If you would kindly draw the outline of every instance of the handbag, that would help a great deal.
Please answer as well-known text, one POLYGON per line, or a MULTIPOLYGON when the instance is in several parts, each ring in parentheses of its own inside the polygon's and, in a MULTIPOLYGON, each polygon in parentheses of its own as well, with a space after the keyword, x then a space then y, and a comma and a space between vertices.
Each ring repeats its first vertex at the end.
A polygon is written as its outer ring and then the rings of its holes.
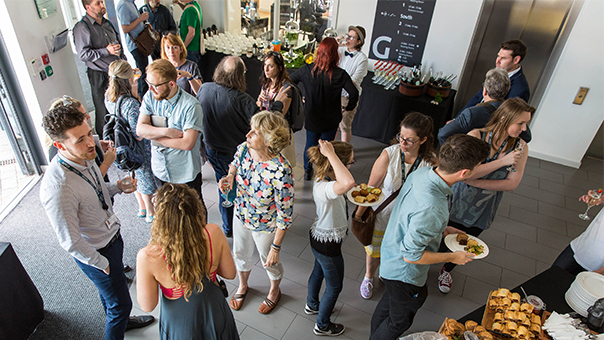
POLYGON ((130 33, 128 34, 135 44, 140 52, 146 57, 150 55, 154 50, 156 46, 159 42, 161 37, 152 27, 149 23, 146 23, 143 31, 134 39, 130 33))
POLYGON ((359 206, 356 206, 352 214, 353 218, 352 217, 351 228, 352 232, 355 236, 360 242, 363 246, 367 246, 372 243, 373 233, 375 225, 375 221, 376 215, 380 212, 398 196, 400 189, 392 193, 375 211, 370 208, 366 209, 362 216, 362 219, 355 218, 357 210, 359 206))
POLYGON ((226 288, 226 283, 221 278, 217 277, 216 276, 216 280, 217 284, 221 290, 225 298, 228 297, 229 293, 227 287, 226 288))

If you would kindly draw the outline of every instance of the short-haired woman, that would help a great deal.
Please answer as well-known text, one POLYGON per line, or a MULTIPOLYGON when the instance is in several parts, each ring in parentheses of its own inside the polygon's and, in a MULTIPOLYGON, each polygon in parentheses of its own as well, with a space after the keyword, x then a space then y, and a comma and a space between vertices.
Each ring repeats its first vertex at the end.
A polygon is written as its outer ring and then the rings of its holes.
POLYGON ((317 145, 319 139, 330 141, 334 140, 340 123, 342 119, 342 110, 349 111, 355 109, 360 94, 346 71, 337 66, 339 61, 338 44, 334 38, 324 38, 319 46, 314 63, 302 67, 290 77, 293 83, 299 84, 305 96, 305 102, 304 106, 305 116, 306 142, 304 153, 305 180, 311 180, 313 176, 313 170, 308 158, 307 151, 310 147, 317 145), (344 109, 341 105, 341 96, 343 88, 349 95, 349 103, 344 109))
POLYGON ((137 253, 137 300, 142 310, 150 312, 156 308, 159 298, 159 290, 161 290, 160 339, 239 339, 235 321, 222 292, 216 282, 216 275, 229 279, 235 278, 235 267, 226 238, 217 224, 203 224, 206 219, 205 210, 195 190, 184 184, 175 184, 167 183, 158 190, 156 197, 156 219, 152 222, 150 243, 137 253))
POLYGON ((151 144, 149 140, 144 139, 136 134, 136 130, 140 109, 140 103, 138 99, 133 96, 131 83, 133 79, 134 72, 126 60, 116 60, 109 65, 109 84, 105 94, 105 105, 109 114, 117 114, 117 103, 121 96, 123 98, 120 105, 120 117, 125 119, 128 123, 135 139, 144 141, 144 161, 141 167, 134 171, 137 179, 137 190, 135 194, 139 207, 139 211, 138 216, 145 219, 148 223, 152 223, 155 213, 151 199, 156 189, 154 178, 151 168, 151 144))
POLYGON ((251 131, 246 135, 247 141, 238 146, 233 162, 229 166, 229 174, 219 181, 219 187, 223 190, 231 190, 235 179, 237 184, 237 196, 235 200, 235 212, 233 220, 233 251, 239 279, 239 286, 230 302, 231 309, 240 310, 248 290, 248 280, 255 261, 252 258, 255 246, 259 253, 263 265, 269 277, 271 286, 267 297, 259 308, 259 313, 266 314, 272 311, 281 297, 279 285, 283 275, 283 266, 279 259, 279 254, 285 234, 291 224, 293 208, 294 184, 291 166, 280 152, 289 142, 290 135, 289 124, 280 116, 268 111, 262 111, 251 118, 251 131))
POLYGON ((342 243, 348 233, 347 204, 344 194, 355 186, 355 181, 348 169, 354 162, 353 146, 345 142, 335 141, 330 142, 319 140, 319 146, 312 147, 308 150, 310 162, 314 164, 316 172, 316 177, 313 189, 313 197, 316 207, 317 216, 310 230, 310 241, 311 249, 315 257, 314 267, 308 281, 308 287, 307 302, 304 310, 306 314, 318 314, 313 331, 316 335, 338 336, 345 331, 344 325, 330 322, 330 317, 338 297, 343 287, 344 271, 344 261, 341 249, 342 243), (325 291, 319 302, 319 295, 323 280, 325 280, 325 291))
POLYGON ((196 63, 186 59, 187 54, 187 50, 180 36, 170 33, 162 38, 161 43, 161 58, 171 62, 177 70, 178 76, 176 83, 180 87, 186 92, 194 96, 195 96, 203 81, 198 65, 196 63))

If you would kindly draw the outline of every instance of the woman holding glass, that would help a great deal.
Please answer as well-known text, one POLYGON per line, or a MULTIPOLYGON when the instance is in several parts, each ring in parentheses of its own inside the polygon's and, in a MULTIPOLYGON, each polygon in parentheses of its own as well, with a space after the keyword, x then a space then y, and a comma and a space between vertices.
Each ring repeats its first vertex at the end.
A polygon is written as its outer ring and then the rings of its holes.
MULTIPOLYGON (((290 106, 292 102, 292 83, 287 72, 282 54, 278 52, 271 51, 265 54, 263 61, 263 71, 259 80, 262 88, 257 100, 257 105, 262 110, 268 110, 281 113, 284 118, 291 114, 290 110, 290 106)), ((288 159, 292 168, 296 166, 295 152, 293 134, 293 130, 289 145, 282 151, 284 156, 288 159)))
POLYGON ((110 77, 108 87, 105 93, 105 105, 109 114, 117 114, 117 110, 116 106, 119 99, 123 97, 120 106, 120 117, 127 120, 134 137, 138 140, 144 140, 144 161, 142 165, 139 169, 134 170, 137 180, 137 190, 135 194, 139 207, 139 211, 138 216, 145 219, 149 224, 153 221, 155 213, 151 200, 156 188, 153 174, 151 168, 151 142, 136 135, 136 128, 139 115, 140 101, 132 95, 133 70, 126 60, 116 60, 110 64, 108 72, 110 77))
POLYGON ((186 59, 187 54, 187 50, 180 36, 171 33, 161 38, 161 58, 169 61, 174 65, 177 70, 178 77, 176 83, 180 87, 186 92, 196 97, 196 95, 203 81, 198 65, 196 63, 186 59))
MULTIPOLYGON (((454 228, 457 232, 477 236, 483 231, 489 228, 496 215, 498 207, 505 191, 513 191, 521 181, 528 157, 528 147, 524 141, 519 138, 521 132, 525 131, 535 109, 520 98, 513 98, 505 100, 493 114, 491 119, 483 129, 474 129, 467 134, 482 139, 489 144, 491 152, 485 162, 477 167, 471 177, 463 182, 456 183, 452 188, 454 192, 453 196, 448 225, 454 228)), ((452 285, 452 278, 450 273, 456 265, 452 263, 445 263, 440 271, 439 280, 439 290, 444 293, 448 293, 452 285)), ((447 251, 443 241, 441 245, 441 251, 447 251)))
POLYGON ((137 253, 137 300, 143 310, 150 312, 157 306, 161 289, 160 339, 239 339, 235 321, 216 279, 217 275, 229 279, 234 279, 236 272, 227 240, 218 225, 210 223, 203 225, 206 219, 205 210, 196 191, 183 184, 167 183, 158 190, 156 197, 156 206, 157 216, 152 225, 150 243, 137 253))
MULTIPOLYGON (((428 116, 415 111, 406 115, 400 125, 399 132, 396 136, 398 143, 384 149, 374 164, 367 186, 381 188, 384 195, 388 197, 401 188, 410 174, 417 169, 427 166, 437 166, 437 159, 434 151, 433 120, 428 116)), ((381 245, 394 203, 392 201, 376 215, 372 243, 365 247, 366 255, 366 273, 360 287, 360 293, 363 299, 371 298, 373 290, 373 281, 374 275, 380 263, 381 245)), ((367 207, 359 206, 356 211, 354 218, 361 220, 367 207)))
POLYGON ((315 61, 311 64, 303 66, 290 77, 292 82, 299 85, 305 97, 304 109, 305 113, 306 144, 304 151, 304 158, 305 180, 311 180, 313 176, 312 166, 309 162, 307 151, 310 147, 317 145, 319 139, 331 141, 335 139, 339 124, 342 119, 342 110, 352 111, 356 106, 359 96, 359 92, 347 72, 337 66, 339 61, 338 44, 334 38, 324 38, 317 49, 315 61), (341 98, 342 88, 349 94, 349 101, 346 107, 341 107, 341 98))
POLYGON ((230 164, 228 174, 219 181, 219 188, 226 194, 236 180, 237 196, 235 200, 235 212, 233 220, 233 252, 239 280, 239 287, 231 299, 230 305, 235 311, 241 308, 249 288, 248 280, 255 261, 252 258, 255 246, 259 253, 263 265, 269 277, 271 286, 267 297, 260 306, 259 313, 266 314, 272 311, 281 297, 279 285, 283 275, 283 266, 279 259, 279 254, 285 234, 292 221, 294 186, 291 166, 280 152, 289 142, 289 126, 283 118, 269 111, 263 111, 253 116, 250 123, 251 129, 245 142, 238 146, 233 162, 230 164))

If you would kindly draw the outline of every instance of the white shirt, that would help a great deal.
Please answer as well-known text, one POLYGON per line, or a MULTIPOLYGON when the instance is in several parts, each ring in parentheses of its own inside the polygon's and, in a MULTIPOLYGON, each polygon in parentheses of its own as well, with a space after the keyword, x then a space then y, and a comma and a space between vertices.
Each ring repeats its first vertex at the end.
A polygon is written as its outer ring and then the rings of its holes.
POLYGON ((604 243, 604 210, 603 208, 593 220, 585 231, 569 243, 574 253, 574 257, 578 264, 589 271, 593 271, 598 269, 604 267, 604 251, 602 247, 604 243))
POLYGON ((311 234, 318 242, 341 242, 345 237, 348 226, 348 222, 346 216, 346 201, 343 195, 337 195, 334 190, 335 181, 318 180, 314 183, 313 190, 313 196, 316 206, 317 217, 311 228, 311 234))
MULTIPOLYGON (((363 78, 367 75, 368 71, 368 58, 362 51, 356 50, 352 52, 349 52, 346 46, 342 46, 338 48, 339 57, 340 55, 339 67, 343 69, 348 73, 358 90, 360 96, 361 90, 361 85, 363 78), (354 57, 347 56, 345 52, 352 53, 354 57)), ((348 97, 348 93, 344 90, 342 90, 342 97, 348 97)))

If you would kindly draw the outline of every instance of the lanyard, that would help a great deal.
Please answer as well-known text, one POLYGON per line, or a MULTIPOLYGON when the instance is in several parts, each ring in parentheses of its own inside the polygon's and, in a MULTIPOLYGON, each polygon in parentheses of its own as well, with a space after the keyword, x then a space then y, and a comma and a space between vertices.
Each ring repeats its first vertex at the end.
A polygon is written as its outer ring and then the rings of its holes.
MULTIPOLYGON (((507 140, 504 140, 499 148, 492 158, 490 157, 486 159, 485 163, 487 163, 494 160, 498 157, 500 153, 503 149, 506 144, 507 140)), ((491 149, 492 141, 492 132, 489 133, 488 142, 489 146, 491 149)))
POLYGON ((410 170, 406 175, 405 172, 405 155, 403 151, 401 149, 401 153, 402 173, 402 180, 403 184, 406 180, 406 179, 413 171, 417 169, 421 161, 421 157, 418 155, 410 170))
POLYGON ((83 179, 93 187, 102 205, 103 210, 107 211, 109 207, 106 203, 102 190, 100 179, 93 168, 91 172, 94 174, 95 183, 93 183, 77 169, 72 166, 65 161, 61 158, 59 158, 59 163, 69 170, 73 172, 79 176, 83 179))

